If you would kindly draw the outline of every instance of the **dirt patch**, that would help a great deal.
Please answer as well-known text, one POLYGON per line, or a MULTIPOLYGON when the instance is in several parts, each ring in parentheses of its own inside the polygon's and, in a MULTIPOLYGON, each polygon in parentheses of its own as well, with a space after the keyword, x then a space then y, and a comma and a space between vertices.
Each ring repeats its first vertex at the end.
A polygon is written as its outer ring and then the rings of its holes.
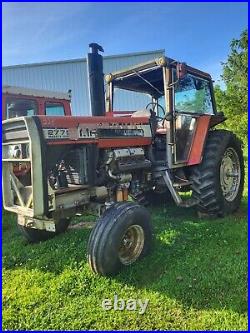
POLYGON ((94 226, 96 222, 80 222, 69 226, 68 229, 74 229, 72 230, 79 229, 92 229, 94 226))

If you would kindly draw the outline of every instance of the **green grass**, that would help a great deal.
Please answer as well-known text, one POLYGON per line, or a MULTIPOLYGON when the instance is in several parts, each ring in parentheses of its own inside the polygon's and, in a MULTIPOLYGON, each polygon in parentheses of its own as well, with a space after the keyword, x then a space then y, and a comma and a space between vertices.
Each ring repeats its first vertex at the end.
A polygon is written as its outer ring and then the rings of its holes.
POLYGON ((49 241, 34 245, 27 244, 17 231, 13 215, 4 212, 3 222, 3 330, 109 330, 247 330, 247 192, 245 192, 240 210, 234 215, 221 219, 198 219, 194 210, 172 207, 156 208, 151 210, 154 227, 154 248, 152 254, 134 265, 125 269, 113 279, 96 276, 90 271, 86 261, 86 245, 90 233, 89 229, 71 230, 49 241), (101 307, 101 301, 106 298, 113 299, 115 294, 124 299, 134 298, 149 299, 149 304, 145 315, 127 311, 104 311, 101 307))

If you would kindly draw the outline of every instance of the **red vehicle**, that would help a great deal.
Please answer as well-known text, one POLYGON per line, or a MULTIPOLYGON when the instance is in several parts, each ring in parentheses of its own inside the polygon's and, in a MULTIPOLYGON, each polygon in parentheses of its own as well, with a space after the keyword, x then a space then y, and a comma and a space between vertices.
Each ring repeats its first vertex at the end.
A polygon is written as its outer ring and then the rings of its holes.
POLYGON ((106 92, 104 92, 104 81, 102 57, 97 51, 103 51, 99 45, 90 43, 91 51, 88 55, 89 93, 92 117, 84 117, 36 115, 28 115, 27 107, 25 116, 4 120, 3 125, 3 203, 6 210, 16 213, 19 227, 24 236, 31 242, 45 240, 66 230, 72 218, 77 214, 83 215, 91 210, 100 215, 91 233, 88 245, 88 261, 92 270, 98 274, 107 275, 115 274, 124 266, 130 265, 147 254, 150 249, 153 234, 149 214, 145 206, 157 202, 167 208, 170 201, 174 201, 178 207, 195 207, 200 216, 207 215, 218 217, 233 213, 239 208, 244 184, 244 164, 241 143, 232 132, 214 128, 226 119, 223 114, 216 111, 212 80, 209 74, 166 57, 159 58, 124 70, 106 75, 106 92), (114 110, 114 102, 119 90, 132 91, 147 97, 149 101, 142 105, 142 109, 122 115, 114 110), (13 173, 13 166, 17 163, 28 163, 30 167, 25 176, 13 173))
MULTIPOLYGON (((26 116, 44 115, 51 116, 71 116, 70 93, 66 93, 54 92, 43 90, 33 89, 6 85, 2 87, 2 120, 19 117, 26 116)), ((30 169, 30 165, 27 163, 16 163, 14 166, 14 171, 15 175, 24 175, 28 173, 30 169)))
POLYGON ((27 116, 41 115, 54 116, 71 116, 70 97, 70 93, 64 93, 54 92, 43 90, 34 89, 18 87, 14 86, 8 86, 6 85, 2 87, 2 120, 16 117, 27 116))

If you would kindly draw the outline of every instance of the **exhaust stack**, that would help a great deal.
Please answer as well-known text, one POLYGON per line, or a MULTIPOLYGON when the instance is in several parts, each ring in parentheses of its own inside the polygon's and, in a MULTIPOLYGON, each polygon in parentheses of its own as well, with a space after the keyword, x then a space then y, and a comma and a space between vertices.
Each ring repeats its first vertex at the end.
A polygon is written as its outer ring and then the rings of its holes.
POLYGON ((90 100, 90 104, 91 112, 92 116, 105 116, 105 100, 104 85, 103 62, 103 57, 97 51, 104 52, 103 47, 95 43, 89 44, 90 50, 90 54, 89 52, 87 58, 88 74, 89 94, 90 100))

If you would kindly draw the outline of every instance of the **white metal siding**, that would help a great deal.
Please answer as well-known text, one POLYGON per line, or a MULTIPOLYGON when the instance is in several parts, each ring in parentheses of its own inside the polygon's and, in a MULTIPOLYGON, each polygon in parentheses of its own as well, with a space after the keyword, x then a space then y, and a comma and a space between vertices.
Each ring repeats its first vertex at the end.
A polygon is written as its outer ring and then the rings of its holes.
MULTIPOLYGON (((42 89, 61 92, 67 92, 70 88, 72 91, 72 110, 74 115, 89 115, 90 110, 89 105, 89 101, 87 79, 87 74, 86 59, 77 60, 57 62, 27 65, 22 65, 3 67, 2 72, 2 84, 29 88, 42 89)), ((148 52, 121 56, 104 57, 104 73, 108 73, 162 56, 165 51, 148 52)), ((143 105, 143 99, 135 94, 127 93, 129 94, 119 94, 119 98, 116 99, 116 104, 119 109, 122 105, 123 110, 133 109, 135 110, 139 108, 143 105)))

